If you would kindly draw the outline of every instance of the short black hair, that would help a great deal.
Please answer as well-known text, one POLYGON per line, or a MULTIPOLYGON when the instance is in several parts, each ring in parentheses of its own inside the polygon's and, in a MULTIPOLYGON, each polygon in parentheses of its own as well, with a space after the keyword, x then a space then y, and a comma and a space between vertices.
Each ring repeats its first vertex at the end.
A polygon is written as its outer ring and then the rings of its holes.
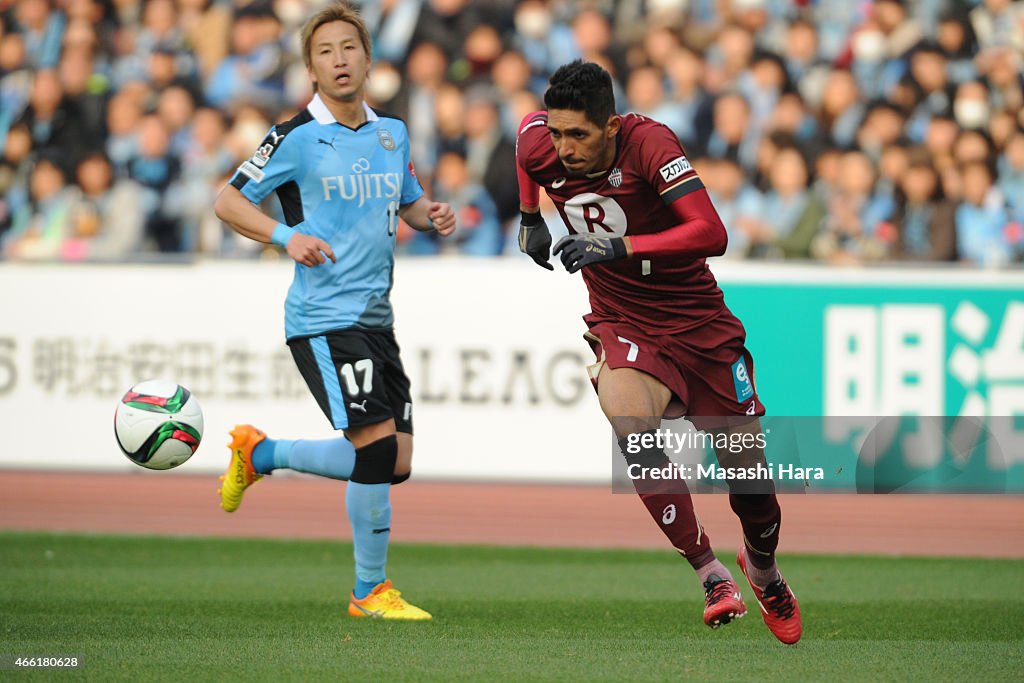
POLYGON ((615 111, 615 103, 611 75, 597 64, 578 59, 557 69, 550 79, 550 85, 544 96, 544 102, 547 109, 563 109, 584 112, 588 120, 599 126, 604 126, 615 111))

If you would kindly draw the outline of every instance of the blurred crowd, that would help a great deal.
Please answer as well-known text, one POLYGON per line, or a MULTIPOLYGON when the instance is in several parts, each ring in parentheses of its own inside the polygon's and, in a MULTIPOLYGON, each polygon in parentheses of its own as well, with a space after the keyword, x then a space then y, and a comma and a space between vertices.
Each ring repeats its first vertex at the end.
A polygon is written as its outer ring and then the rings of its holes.
MULTIPOLYGON (((367 90, 371 104, 406 119, 418 175, 433 196, 453 204, 459 217, 459 238, 442 244, 431 235, 402 231, 399 249, 405 253, 517 254, 518 197, 514 169, 514 134, 523 115, 539 108, 548 77, 559 65, 579 57, 599 63, 613 73, 620 110, 644 113, 666 124, 679 136, 731 235, 728 258, 811 259, 833 263, 900 261, 966 262, 995 267, 1021 263, 1024 248, 1024 2, 1007 0, 611 0, 584 3, 561 0, 368 0, 357 3, 374 36, 374 64, 367 90)), ((108 260, 160 253, 255 257, 268 248, 236 236, 212 215, 213 199, 241 161, 252 155, 272 123, 291 117, 311 96, 298 38, 300 24, 323 2, 298 0, 0 0, 0 248, 10 260, 108 260)))

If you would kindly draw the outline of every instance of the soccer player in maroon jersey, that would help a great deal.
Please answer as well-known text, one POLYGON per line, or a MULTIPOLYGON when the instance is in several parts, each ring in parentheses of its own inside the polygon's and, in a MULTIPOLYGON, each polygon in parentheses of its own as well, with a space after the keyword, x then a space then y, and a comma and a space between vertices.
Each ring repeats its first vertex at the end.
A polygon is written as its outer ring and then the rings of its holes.
MULTIPOLYGON (((705 259, 725 253, 727 232, 675 135, 666 126, 638 114, 616 115, 610 75, 599 66, 577 60, 556 70, 544 98, 547 111, 527 115, 520 128, 516 149, 522 214, 519 248, 548 270, 551 236, 539 212, 539 186, 543 186, 570 231, 553 248, 570 274, 580 270, 588 288, 592 312, 583 318, 589 328, 585 335, 598 360, 590 371, 603 412, 609 418, 627 463, 659 468, 669 462, 664 450, 643 437, 659 428, 662 417, 686 416, 703 431, 760 434, 759 416, 765 413, 753 384, 753 361, 745 346, 745 329, 728 308, 705 259)), ((736 558, 760 604, 764 621, 779 640, 790 645, 800 639, 802 630, 799 606, 775 563, 782 514, 771 481, 760 481, 754 489, 730 480, 730 505, 741 521, 744 543, 736 558)), ((639 482, 633 482, 648 511, 676 549, 691 563, 705 590, 704 622, 713 629, 747 612, 741 594, 728 569, 716 557, 696 515, 685 481, 639 482)), ((738 456, 722 447, 716 453, 722 465, 764 463, 764 452, 755 445, 738 456)))

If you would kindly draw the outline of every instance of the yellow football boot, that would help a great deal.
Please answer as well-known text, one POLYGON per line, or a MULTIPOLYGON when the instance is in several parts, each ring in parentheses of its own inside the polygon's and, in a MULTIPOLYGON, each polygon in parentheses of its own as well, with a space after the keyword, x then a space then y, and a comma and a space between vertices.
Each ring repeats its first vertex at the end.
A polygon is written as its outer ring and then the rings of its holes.
POLYGON ((221 508, 228 512, 233 512, 240 506, 244 492, 248 487, 262 479, 263 475, 256 472, 252 463, 252 455, 256 446, 266 438, 265 433, 250 425, 237 425, 230 433, 232 440, 228 445, 231 452, 231 458, 225 474, 220 477, 221 487, 218 491, 221 497, 221 508))
POLYGON ((351 594, 348 610, 349 616, 402 620, 432 620, 431 614, 409 603, 401 597, 401 592, 394 588, 390 580, 386 580, 379 584, 363 599, 357 599, 351 594))

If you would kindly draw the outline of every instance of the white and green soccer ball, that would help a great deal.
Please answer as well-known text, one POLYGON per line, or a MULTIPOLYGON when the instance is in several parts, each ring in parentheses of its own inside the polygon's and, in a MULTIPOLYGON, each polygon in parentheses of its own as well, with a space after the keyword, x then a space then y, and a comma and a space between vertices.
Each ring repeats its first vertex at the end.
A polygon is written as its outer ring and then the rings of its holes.
POLYGON ((200 444, 204 426, 203 415, 197 400, 185 387, 170 381, 155 379, 141 382, 132 387, 120 400, 115 411, 114 428, 119 447, 132 462, 148 469, 165 470, 179 466, 192 456, 200 444))

